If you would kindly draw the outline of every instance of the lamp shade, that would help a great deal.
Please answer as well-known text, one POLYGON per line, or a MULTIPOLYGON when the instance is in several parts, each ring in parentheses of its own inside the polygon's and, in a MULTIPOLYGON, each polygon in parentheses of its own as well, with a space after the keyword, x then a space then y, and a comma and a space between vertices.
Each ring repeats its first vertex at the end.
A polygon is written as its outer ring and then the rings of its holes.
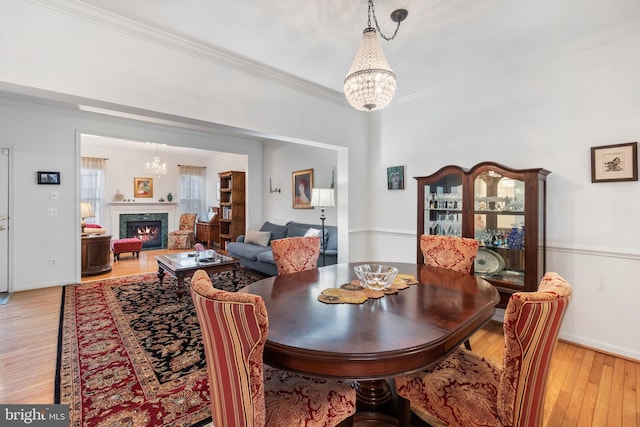
POLYGON ((94 217, 94 213, 90 202, 82 202, 81 205, 81 218, 87 218, 94 217))
POLYGON ((320 207, 331 207, 335 206, 334 193, 334 189, 314 188, 313 187, 311 201, 310 205, 320 207))
POLYGON ((386 107, 394 96, 396 89, 396 75, 391 69, 385 57, 375 29, 370 26, 364 30, 363 37, 354 61, 344 81, 344 92, 348 101, 353 108, 363 111, 375 111, 386 107))

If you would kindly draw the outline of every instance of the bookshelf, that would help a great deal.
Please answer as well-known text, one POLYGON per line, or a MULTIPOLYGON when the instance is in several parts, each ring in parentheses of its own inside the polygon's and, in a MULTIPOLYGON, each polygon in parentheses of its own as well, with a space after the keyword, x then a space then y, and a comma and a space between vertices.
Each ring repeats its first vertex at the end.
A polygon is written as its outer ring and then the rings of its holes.
POLYGON ((220 187, 220 192, 219 196, 220 202, 220 216, 219 245, 220 249, 226 249, 226 243, 232 241, 236 240, 238 236, 245 233, 245 172, 231 171, 219 173, 220 187))

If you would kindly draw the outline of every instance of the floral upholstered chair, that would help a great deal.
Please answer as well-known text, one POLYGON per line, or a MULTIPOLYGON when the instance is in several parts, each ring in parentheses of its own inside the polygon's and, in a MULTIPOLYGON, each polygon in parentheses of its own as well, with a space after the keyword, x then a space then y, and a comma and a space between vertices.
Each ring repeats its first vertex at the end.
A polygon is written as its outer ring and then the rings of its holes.
POLYGON ((215 289, 206 271, 198 270, 192 278, 191 292, 203 337, 209 382, 213 425, 228 427, 257 427, 272 426, 276 427, 307 426, 311 427, 352 426, 352 416, 355 412, 356 392, 351 384, 332 379, 306 377, 271 367, 263 364, 263 352, 268 332, 268 315, 261 296, 244 293, 233 293, 215 289))
POLYGON ((512 294, 506 309, 504 321, 505 350, 502 367, 470 351, 460 348, 435 367, 412 374, 395 377, 397 394, 410 402, 411 411, 433 426, 541 426, 549 366, 553 355, 563 317, 570 300, 572 291, 570 285, 558 274, 550 272, 543 277, 537 292, 521 292, 512 294))
MULTIPOLYGON (((420 245, 426 265, 443 268, 460 272, 470 273, 478 252, 479 243, 476 239, 449 236, 427 235, 422 235, 420 241, 420 245)), ((467 349, 471 350, 470 340, 466 340, 464 344, 467 349)))
POLYGON ((170 232, 168 236, 168 249, 191 249, 195 242, 195 226, 197 214, 192 214, 188 213, 186 214, 181 214, 180 218, 179 229, 175 231, 170 232))
POLYGON ((277 266, 278 274, 284 274, 298 272, 317 268, 318 260, 320 252, 320 236, 310 236, 308 237, 293 237, 275 240, 271 241, 273 256, 277 266))
POLYGON ((427 265, 444 268, 461 272, 470 273, 477 255, 479 243, 476 239, 448 236, 422 235, 420 241, 420 247, 427 265))

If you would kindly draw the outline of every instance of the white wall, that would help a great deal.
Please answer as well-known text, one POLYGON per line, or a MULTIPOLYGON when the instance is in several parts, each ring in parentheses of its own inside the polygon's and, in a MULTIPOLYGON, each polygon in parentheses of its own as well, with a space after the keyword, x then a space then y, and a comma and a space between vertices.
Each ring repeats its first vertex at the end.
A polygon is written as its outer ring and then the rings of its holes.
MULTIPOLYGON (((365 156, 368 116, 351 109, 340 94, 241 63, 238 67, 207 48, 108 16, 93 16, 94 10, 79 3, 11 2, 3 0, 0 22, 0 146, 14 147, 15 174, 12 178, 15 186, 33 182, 34 170, 61 170, 65 187, 56 204, 67 203, 55 221, 40 215, 51 203, 45 190, 34 185, 14 192, 12 235, 22 237, 11 240, 12 250, 10 285, 12 291, 79 281, 79 233, 75 213, 80 150, 79 135, 85 133, 117 138, 164 143, 247 155, 247 193, 251 200, 262 200, 263 186, 262 140, 281 140, 286 142, 338 147, 337 163, 342 165, 337 181, 342 199, 339 214, 343 223, 339 244, 348 251, 349 187, 358 188, 364 181, 364 173, 347 178, 352 159, 365 156), (35 261, 25 258, 36 235, 43 259, 35 261), (53 252, 59 258, 54 269, 47 262, 53 252), (101 112, 118 117, 103 116, 101 112)), ((247 213, 249 224, 259 224, 263 219, 263 203, 253 203, 247 213)))
MULTIPOLYGON (((317 188, 330 188, 332 181, 332 172, 336 171, 337 161, 337 154, 335 150, 276 142, 266 142, 264 153, 265 175, 270 174, 263 177, 265 219, 282 223, 291 220, 306 223, 320 224, 320 208, 302 209, 293 209, 292 172, 313 168, 314 178, 313 186, 317 188), (272 186, 280 188, 281 192, 269 193, 269 178, 271 178, 272 186)), ((336 207, 325 208, 325 225, 337 225, 336 207)), ((254 229, 262 224, 250 224, 254 229)))
MULTIPOLYGON (((113 233, 114 228, 109 222, 108 203, 114 200, 114 196, 118 191, 127 199, 134 199, 133 186, 135 177, 151 177, 153 181, 153 197, 149 199, 137 199, 138 202, 151 201, 155 202, 161 198, 168 203, 168 193, 172 194, 174 203, 180 200, 180 186, 179 165, 189 165, 206 167, 206 206, 219 206, 216 183, 219 182, 218 173, 227 170, 247 171, 248 156, 238 154, 201 151, 196 155, 183 154, 167 147, 158 147, 159 160, 167 165, 167 174, 159 176, 150 176, 144 169, 146 162, 152 161, 155 152, 148 149, 144 143, 129 143, 125 148, 115 139, 96 137, 92 135, 81 135, 81 155, 88 157, 98 157, 107 159, 107 168, 104 199, 106 204, 101 208, 104 215, 99 221, 108 232, 113 233)), ((169 226, 176 227, 176 223, 169 226)))
POLYGON ((495 161, 516 168, 544 167, 552 172, 548 178, 548 269, 564 276, 574 286, 574 296, 561 332, 563 338, 640 360, 640 312, 636 306, 640 296, 637 276, 640 271, 640 227, 636 218, 640 207, 640 182, 590 183, 590 147, 637 141, 640 135, 640 78, 640 36, 634 36, 596 44, 589 48, 515 65, 453 85, 435 88, 419 101, 396 105, 388 109, 378 123, 381 139, 372 150, 370 179, 377 189, 370 193, 371 205, 390 207, 371 211, 373 258, 413 261, 415 257, 416 203, 416 182, 410 177, 428 175, 449 163, 470 167, 482 161, 495 161), (385 167, 405 163, 408 177, 406 191, 386 191, 385 167))
MULTIPOLYGON (((231 152, 247 157, 249 164, 255 164, 256 173, 262 175, 262 145, 254 141, 226 136, 187 131, 165 125, 161 126, 76 111, 65 106, 45 105, 40 101, 7 99, 0 94, 0 146, 10 148, 10 185, 9 284, 11 292, 77 282, 80 278, 79 175, 81 148, 80 140, 83 133, 138 140, 173 141, 177 145, 231 152), (61 186, 37 185, 35 173, 40 170, 61 172, 61 186), (47 208, 57 208, 57 216, 47 216, 47 208), (59 194, 55 200, 50 197, 51 190, 59 194), (40 256, 32 257, 35 247, 40 256), (48 263, 52 257, 56 260, 55 265, 48 263)), ((127 183, 141 166, 136 161, 120 167, 127 183)), ((262 219, 262 205, 258 205, 247 215, 262 219)), ((93 152, 116 161, 121 154, 93 152)), ((160 185, 164 190, 174 187, 160 185)), ((256 183, 256 193, 262 190, 256 183)), ((110 187, 114 195, 117 187, 110 187)), ((117 173, 115 166, 110 172, 117 173)))

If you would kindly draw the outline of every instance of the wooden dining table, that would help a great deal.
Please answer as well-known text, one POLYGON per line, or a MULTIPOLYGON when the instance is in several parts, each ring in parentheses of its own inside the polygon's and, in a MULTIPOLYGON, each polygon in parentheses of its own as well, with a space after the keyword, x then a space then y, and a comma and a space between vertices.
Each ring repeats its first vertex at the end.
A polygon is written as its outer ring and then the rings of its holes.
POLYGON ((418 370, 441 360, 492 317, 500 297, 496 288, 486 281, 471 275, 424 265, 407 263, 384 263, 398 268, 399 272, 414 276, 419 282, 394 294, 368 300, 360 304, 327 304, 317 300, 323 289, 339 287, 356 279, 353 267, 364 263, 343 263, 301 272, 267 278, 256 282, 238 291, 259 295, 263 298, 268 313, 269 331, 264 351, 264 362, 272 366, 305 374, 354 380, 357 388, 358 408, 357 418, 386 420, 389 416, 383 409, 392 405, 393 389, 390 381, 394 376, 418 370))

